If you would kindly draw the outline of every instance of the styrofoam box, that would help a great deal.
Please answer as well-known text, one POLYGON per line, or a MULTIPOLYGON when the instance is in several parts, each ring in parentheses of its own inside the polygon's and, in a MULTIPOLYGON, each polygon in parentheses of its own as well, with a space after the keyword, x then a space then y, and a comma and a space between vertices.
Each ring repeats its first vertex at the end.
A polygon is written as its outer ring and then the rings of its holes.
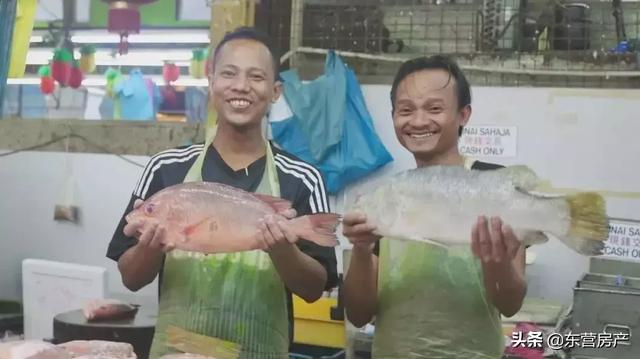
POLYGON ((25 339, 53 339, 53 320, 56 315, 73 310, 81 309, 87 300, 105 298, 107 281, 106 274, 106 268, 36 259, 25 259, 22 263, 22 269, 24 317, 24 331, 25 339))

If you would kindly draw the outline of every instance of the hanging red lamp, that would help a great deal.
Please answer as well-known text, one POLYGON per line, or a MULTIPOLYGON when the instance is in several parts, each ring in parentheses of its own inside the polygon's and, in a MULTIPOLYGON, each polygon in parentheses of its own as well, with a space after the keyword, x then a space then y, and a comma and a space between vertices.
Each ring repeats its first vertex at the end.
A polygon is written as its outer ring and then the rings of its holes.
POLYGON ((108 3, 109 3, 108 22, 107 28, 109 32, 120 34, 119 52, 121 55, 128 53, 128 44, 127 39, 129 34, 136 34, 140 32, 141 20, 140 13, 138 9, 141 6, 155 2, 158 0, 101 0, 108 3))
POLYGON ((55 81, 51 75, 51 70, 50 66, 46 65, 40 67, 38 71, 39 76, 41 81, 40 86, 42 93, 47 94, 51 94, 55 89, 55 81))
POLYGON ((52 78, 56 81, 62 86, 67 86, 71 70, 71 66, 73 61, 73 55, 68 49, 64 48, 59 48, 54 51, 53 58, 51 64, 51 74, 52 78))
POLYGON ((81 70, 79 61, 74 59, 71 67, 68 82, 69 87, 73 88, 74 89, 78 89, 82 84, 83 78, 84 80, 84 75, 81 70))
POLYGON ((169 84, 173 82, 177 81, 180 75, 180 68, 174 63, 166 60, 163 66, 163 78, 166 83, 169 84))

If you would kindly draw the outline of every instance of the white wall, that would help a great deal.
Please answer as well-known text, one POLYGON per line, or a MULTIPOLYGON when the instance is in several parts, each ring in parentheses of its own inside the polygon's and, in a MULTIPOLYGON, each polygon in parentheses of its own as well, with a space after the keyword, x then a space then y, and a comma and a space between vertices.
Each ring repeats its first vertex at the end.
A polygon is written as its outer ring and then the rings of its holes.
MULTIPOLYGON (((75 182, 74 198, 80 209, 81 224, 77 225, 53 221, 54 207, 64 198, 66 158, 65 153, 29 152, 0 158, 0 299, 21 299, 21 261, 26 258, 36 258, 75 263, 102 266, 108 269, 108 289, 117 297, 128 297, 128 291, 122 284, 114 262, 105 257, 107 245, 123 212, 142 169, 113 156, 89 154, 70 154, 72 178, 75 182)), ((155 304, 157 287, 155 283, 140 291, 136 298, 139 302, 155 304)), ((146 165, 147 157, 130 156, 132 160, 146 165)))
MULTIPOLYGON (((518 128, 517 156, 513 158, 484 159, 504 164, 524 163, 557 186, 589 190, 640 191, 640 145, 636 140, 640 125, 636 114, 640 104, 640 91, 574 90, 515 88, 475 88, 473 92, 473 113, 470 124, 510 125, 518 128)), ((120 294, 128 292, 122 285, 114 263, 104 257, 106 247, 142 169, 109 155, 74 154, 72 164, 83 221, 79 226, 53 222, 53 209, 61 190, 64 177, 65 154, 34 152, 0 158, 0 298, 20 298, 20 260, 32 257, 104 266, 109 269, 109 291, 120 294)), ((583 272, 588 271, 588 259, 575 254, 558 242, 550 242, 532 249, 537 253, 537 262, 527 268, 530 295, 571 302, 572 287, 583 272)), ((389 86, 363 86, 363 91, 378 132, 396 161, 359 185, 370 183, 381 176, 413 166, 412 158, 397 144, 390 119, 389 86)), ((610 216, 640 219, 640 201, 612 197, 607 199, 610 216)), ((154 284, 141 292, 144 301, 154 302, 157 288, 154 284)), ((347 191, 344 196, 338 196, 335 208, 339 211, 347 191)), ((132 157, 140 163, 146 163, 147 157, 132 157)))

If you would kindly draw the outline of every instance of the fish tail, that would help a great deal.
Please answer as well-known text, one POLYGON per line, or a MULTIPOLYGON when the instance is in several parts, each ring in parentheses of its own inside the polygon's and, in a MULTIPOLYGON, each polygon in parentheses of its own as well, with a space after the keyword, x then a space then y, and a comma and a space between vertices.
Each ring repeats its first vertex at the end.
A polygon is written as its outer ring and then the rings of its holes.
POLYGON ((570 195, 566 198, 570 211, 571 222, 568 236, 560 239, 568 246, 581 254, 590 255, 601 255, 604 248, 604 242, 608 239, 609 221, 606 212, 606 206, 604 198, 600 194, 593 192, 583 192, 570 195))
POLYGON ((308 240, 322 246, 331 247, 336 246, 338 242, 336 234, 336 229, 340 221, 340 215, 331 213, 319 213, 317 214, 307 215, 295 218, 290 221, 294 231, 298 237, 308 240))

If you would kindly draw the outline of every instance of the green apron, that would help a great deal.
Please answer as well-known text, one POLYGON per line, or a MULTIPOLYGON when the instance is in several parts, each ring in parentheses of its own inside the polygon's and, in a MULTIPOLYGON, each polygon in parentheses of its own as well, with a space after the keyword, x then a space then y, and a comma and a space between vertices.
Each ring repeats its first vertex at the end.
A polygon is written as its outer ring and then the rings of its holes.
MULTIPOLYGON (((186 351, 215 356, 220 359, 233 358, 248 359, 252 358, 281 359, 288 358, 289 340, 289 326, 285 288, 267 253, 260 250, 238 253, 208 255, 177 250, 173 250, 167 254, 163 270, 162 291, 159 306, 159 311, 150 358, 157 358, 165 354, 186 351), (181 345, 175 345, 175 332, 180 333, 178 341, 181 345), (220 345, 214 341, 224 342, 220 345)), ((280 189, 271 147, 267 142, 265 172, 256 192, 280 197, 280 189)), ((185 182, 202 181, 202 169, 205 155, 215 136, 215 130, 186 176, 185 182)))
POLYGON ((425 243, 384 238, 380 242, 378 296, 378 314, 376 318, 373 348, 373 358, 448 358, 473 359, 488 358, 497 359, 502 357, 504 346, 500 314, 487 298, 483 283, 481 264, 469 248, 456 248, 448 250, 425 243))

